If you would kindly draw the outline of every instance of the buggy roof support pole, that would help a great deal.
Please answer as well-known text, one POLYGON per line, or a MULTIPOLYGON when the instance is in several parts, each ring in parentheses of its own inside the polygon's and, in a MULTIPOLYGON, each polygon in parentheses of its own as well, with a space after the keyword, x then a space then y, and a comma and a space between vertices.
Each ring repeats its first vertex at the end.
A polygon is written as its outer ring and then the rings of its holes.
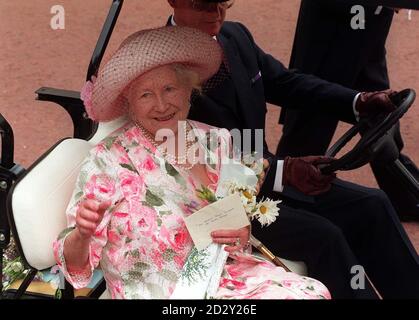
POLYGON ((6 169, 13 167, 14 163, 13 164, 14 152, 14 138, 13 131, 10 125, 4 117, 0 113, 0 124, 1 146, 1 166, 6 169))
POLYGON ((86 78, 87 81, 91 79, 91 77, 97 74, 98 70, 107 46, 113 31, 115 25, 122 7, 124 0, 113 0, 112 4, 105 22, 98 40, 91 59, 88 70, 86 78))

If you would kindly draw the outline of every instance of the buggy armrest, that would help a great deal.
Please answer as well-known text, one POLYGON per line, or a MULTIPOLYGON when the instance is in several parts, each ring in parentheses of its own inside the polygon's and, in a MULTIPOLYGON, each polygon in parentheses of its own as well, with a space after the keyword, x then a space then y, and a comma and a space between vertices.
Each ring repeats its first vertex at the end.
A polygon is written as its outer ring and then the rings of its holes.
POLYGON ((62 89, 59 89, 47 87, 40 87, 36 92, 38 95, 38 99, 40 100, 51 101, 55 102, 59 100, 64 100, 76 102, 81 103, 82 106, 84 104, 83 103, 80 99, 80 92, 62 89))
POLYGON ((84 107, 83 102, 80 98, 80 92, 60 89, 45 87, 41 87, 35 92, 37 95, 37 100, 53 102, 58 104, 64 108, 70 116, 72 120, 74 130, 73 137, 76 138, 87 140, 92 136, 93 136, 97 129, 97 123, 88 118, 84 107))

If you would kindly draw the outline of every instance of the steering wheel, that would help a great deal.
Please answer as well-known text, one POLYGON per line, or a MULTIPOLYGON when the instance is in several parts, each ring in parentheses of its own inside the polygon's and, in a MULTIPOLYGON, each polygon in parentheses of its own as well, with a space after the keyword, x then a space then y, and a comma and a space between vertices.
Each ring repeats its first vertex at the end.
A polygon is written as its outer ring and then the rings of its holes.
POLYGON ((356 169, 366 164, 372 160, 385 149, 386 145, 390 138, 389 132, 398 121, 408 110, 414 102, 416 95, 414 89, 406 89, 391 96, 391 100, 397 107, 394 111, 389 114, 380 114, 367 118, 361 118, 360 121, 351 128, 326 152, 326 156, 333 157, 358 133, 362 134, 360 139, 353 149, 331 163, 319 166, 320 169, 323 174, 330 174, 336 171, 340 170, 344 171, 356 169))

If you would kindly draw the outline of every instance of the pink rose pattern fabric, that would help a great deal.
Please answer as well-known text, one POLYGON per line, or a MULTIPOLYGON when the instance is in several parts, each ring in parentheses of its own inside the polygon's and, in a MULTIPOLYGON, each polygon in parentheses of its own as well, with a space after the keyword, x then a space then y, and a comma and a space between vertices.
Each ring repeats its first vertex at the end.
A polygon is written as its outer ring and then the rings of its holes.
MULTIPOLYGON (((192 240, 184 223, 184 218, 207 204, 196 196, 195 188, 200 187, 193 177, 166 162, 135 126, 127 124, 105 139, 92 150, 82 166, 73 195, 67 209, 68 229, 63 231, 53 245, 54 254, 58 265, 69 282, 76 288, 86 287, 92 278, 71 276, 66 268, 63 252, 63 247, 66 237, 75 225, 75 217, 80 201, 86 198, 96 199, 100 201, 111 200, 112 204, 106 212, 91 241, 89 259, 92 272, 100 265, 112 298, 119 299, 165 299, 170 297, 187 258, 194 248, 192 240)), ((216 298, 223 299, 329 299, 330 295, 326 287, 318 281, 292 273, 247 253, 232 256, 225 267, 216 298)), ((218 148, 211 151, 206 148, 206 136, 200 140, 200 146, 212 159, 216 159, 215 164, 207 165, 207 174, 212 183, 209 188, 216 190, 221 158, 227 155, 218 148)), ((200 123, 190 121, 194 127, 208 132, 211 127, 200 123)), ((229 140, 224 132, 218 139, 229 140)))

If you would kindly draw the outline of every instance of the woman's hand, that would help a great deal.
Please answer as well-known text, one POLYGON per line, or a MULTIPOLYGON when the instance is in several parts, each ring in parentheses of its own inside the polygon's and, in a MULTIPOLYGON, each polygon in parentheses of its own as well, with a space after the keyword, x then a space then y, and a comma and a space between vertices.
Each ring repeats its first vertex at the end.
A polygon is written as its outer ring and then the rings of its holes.
POLYGON ((226 247, 225 250, 230 253, 237 251, 245 247, 247 247, 250 236, 250 225, 236 230, 217 230, 210 233, 214 243, 225 244, 230 245, 226 247))
POLYGON ((95 232, 97 227, 103 219, 104 213, 111 203, 110 201, 100 203, 97 201, 90 199, 86 199, 80 203, 79 207, 76 214, 76 230, 78 231, 79 235, 82 240, 86 240, 90 239, 95 232))
POLYGON ((97 201, 90 199, 86 199, 80 203, 79 207, 76 214, 76 228, 69 234, 64 243, 64 255, 67 267, 70 272, 77 272, 89 270, 89 249, 91 238, 95 232, 97 227, 103 219, 104 213, 111 203, 110 201, 100 203, 97 201))
POLYGON ((269 162, 267 159, 263 159, 263 169, 261 173, 257 175, 258 177, 258 182, 256 186, 256 196, 260 191, 262 185, 263 185, 266 175, 266 171, 269 167, 269 162))

